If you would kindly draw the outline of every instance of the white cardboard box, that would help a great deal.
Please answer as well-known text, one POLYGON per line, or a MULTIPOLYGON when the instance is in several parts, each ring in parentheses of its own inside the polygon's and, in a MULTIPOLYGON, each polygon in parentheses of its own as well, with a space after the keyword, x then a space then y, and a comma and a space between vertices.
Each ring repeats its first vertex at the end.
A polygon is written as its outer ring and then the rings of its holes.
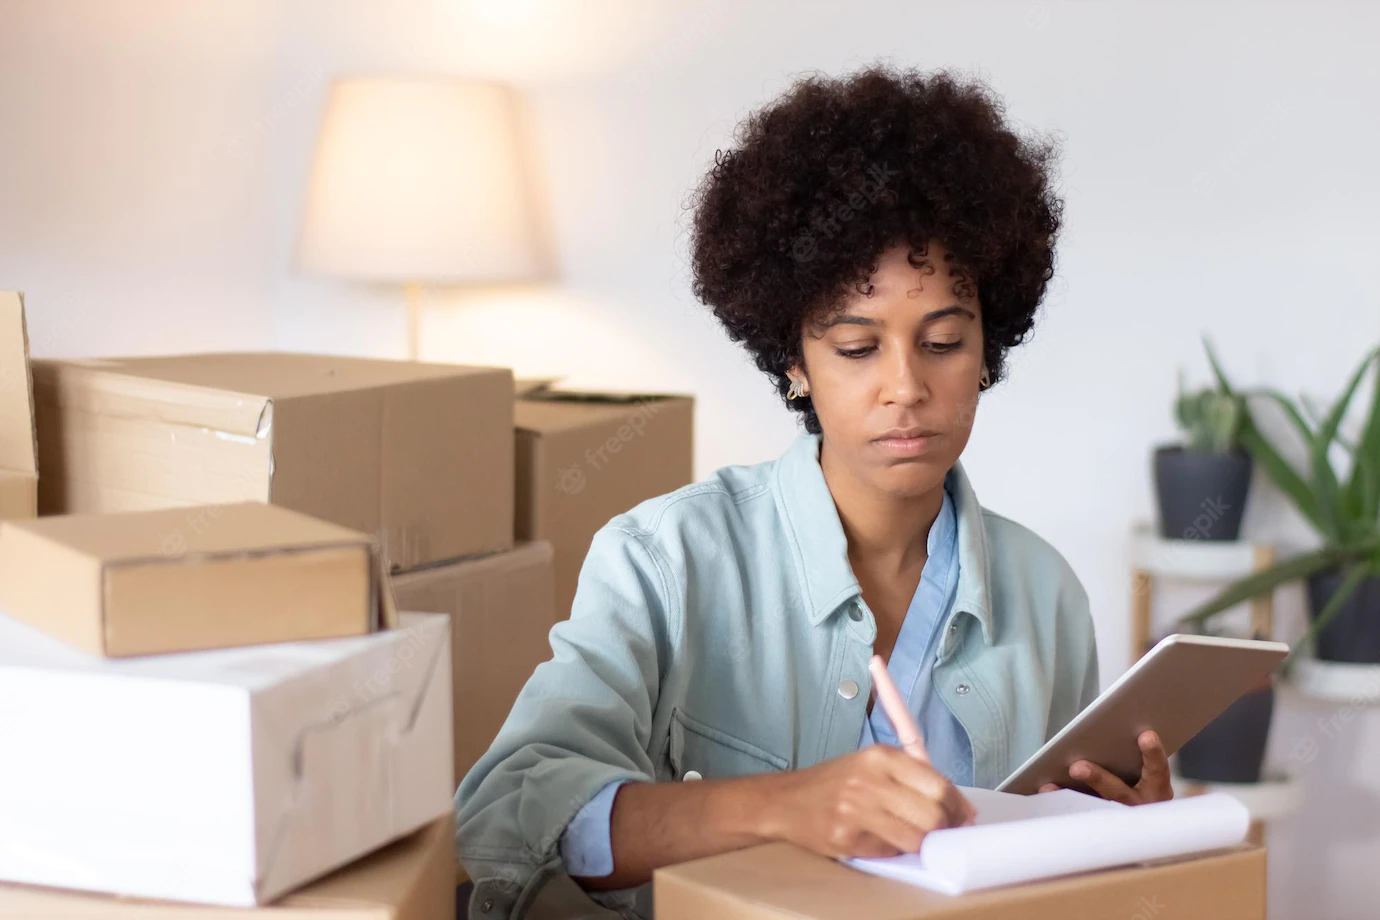
POLYGON ((0 620, 0 880, 144 897, 238 906, 263 904, 428 823, 451 810, 451 709, 449 621, 445 616, 404 614, 397 629, 366 636, 115 660, 92 657, 2 615, 0 620))

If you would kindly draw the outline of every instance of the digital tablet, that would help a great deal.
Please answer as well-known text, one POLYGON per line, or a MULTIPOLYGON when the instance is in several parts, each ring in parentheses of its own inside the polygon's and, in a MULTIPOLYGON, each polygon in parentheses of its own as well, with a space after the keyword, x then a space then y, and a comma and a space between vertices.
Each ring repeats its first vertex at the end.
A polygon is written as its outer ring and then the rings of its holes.
POLYGON ((1183 634, 1166 636, 996 788, 1001 791, 1030 795, 1049 782, 1091 793, 1091 789, 1068 775, 1068 767, 1082 759, 1098 764, 1133 786, 1139 779, 1143 759, 1136 740, 1144 730, 1155 730, 1170 756, 1280 663, 1290 653, 1288 643, 1183 634))

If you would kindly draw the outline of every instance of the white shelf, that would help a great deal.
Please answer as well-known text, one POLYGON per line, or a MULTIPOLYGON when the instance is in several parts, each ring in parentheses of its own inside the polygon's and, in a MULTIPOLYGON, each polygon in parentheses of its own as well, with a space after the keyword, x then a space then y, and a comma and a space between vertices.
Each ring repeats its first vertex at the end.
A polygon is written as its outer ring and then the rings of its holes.
POLYGON ((1207 783, 1172 775, 1171 781, 1176 797, 1194 791, 1206 793, 1222 792, 1232 796, 1246 806, 1252 820, 1267 822, 1295 812, 1302 805, 1303 789, 1301 780, 1294 775, 1267 772, 1260 783, 1207 783))
POLYGON ((1264 544, 1242 541, 1220 541, 1161 538, 1154 524, 1142 521, 1134 523, 1132 531, 1132 568, 1148 572, 1155 576, 1194 581, 1214 581, 1235 579, 1254 572, 1257 547, 1264 544))
POLYGON ((1357 705, 1380 705, 1380 664, 1358 664, 1326 661, 1310 657, 1301 657, 1291 668, 1288 685, 1297 692, 1314 698, 1357 705))

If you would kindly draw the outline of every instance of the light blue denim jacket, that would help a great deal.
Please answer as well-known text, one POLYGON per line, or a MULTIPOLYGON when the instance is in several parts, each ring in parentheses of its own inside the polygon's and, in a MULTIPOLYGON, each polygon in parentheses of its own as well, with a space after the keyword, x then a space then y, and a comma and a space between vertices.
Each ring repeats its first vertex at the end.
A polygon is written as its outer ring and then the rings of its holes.
MULTIPOLYGON (((603 786, 617 780, 681 781, 689 772, 719 778, 806 767, 857 750, 866 716, 869 659, 877 629, 848 561, 846 539, 818 460, 819 436, 802 433, 779 459, 721 468, 708 479, 640 504, 614 518, 595 535, 581 572, 570 618, 551 629, 552 658, 535 669, 494 742, 456 791, 457 853, 475 886, 470 915, 475 920, 527 917, 568 902, 573 887, 560 860, 559 843, 565 827, 603 786)), ((1087 593, 1064 558, 1033 531, 980 507, 960 462, 949 473, 957 525, 958 581, 932 663, 931 684, 970 740, 974 786, 993 788, 1095 697, 1100 683, 1087 593)), ((651 917, 651 885, 592 896, 624 917, 651 917)))
MULTIPOLYGON (((951 494, 953 470, 946 475, 940 510, 927 535, 927 558, 888 659, 888 671, 921 731, 931 763, 956 785, 972 785, 972 749, 965 730, 931 685, 931 648, 951 607, 957 584, 957 527, 951 494)), ((569 874, 602 877, 615 870, 611 844, 611 811, 617 789, 629 780, 616 780, 604 786, 577 814, 563 833, 559 851, 569 874)), ((864 724, 859 743, 860 749, 875 743, 899 744, 895 729, 882 706, 874 705, 864 724)))

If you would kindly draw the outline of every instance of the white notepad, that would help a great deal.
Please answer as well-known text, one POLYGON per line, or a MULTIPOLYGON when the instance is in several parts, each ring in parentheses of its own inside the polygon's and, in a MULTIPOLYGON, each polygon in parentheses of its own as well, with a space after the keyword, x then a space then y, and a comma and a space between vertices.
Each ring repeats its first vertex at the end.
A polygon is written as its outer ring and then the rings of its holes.
POLYGON ((1241 843, 1247 835, 1250 819, 1246 807, 1230 795, 1215 793, 1132 807, 1069 790, 1026 796, 968 787, 958 787, 978 811, 974 826, 937 830, 926 835, 919 853, 872 859, 850 859, 845 862, 861 870, 949 894, 953 894, 1150 860, 1208 851, 1241 843))

